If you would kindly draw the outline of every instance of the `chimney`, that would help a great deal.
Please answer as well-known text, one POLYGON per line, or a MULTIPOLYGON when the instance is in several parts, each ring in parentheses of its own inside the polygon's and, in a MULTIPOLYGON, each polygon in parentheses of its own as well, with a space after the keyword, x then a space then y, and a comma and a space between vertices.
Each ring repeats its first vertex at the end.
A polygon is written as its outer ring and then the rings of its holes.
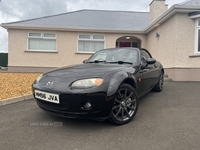
POLYGON ((165 4, 165 0, 154 0, 150 3, 149 7, 150 5, 150 23, 152 23, 154 21, 160 16, 168 9, 168 5, 165 4))

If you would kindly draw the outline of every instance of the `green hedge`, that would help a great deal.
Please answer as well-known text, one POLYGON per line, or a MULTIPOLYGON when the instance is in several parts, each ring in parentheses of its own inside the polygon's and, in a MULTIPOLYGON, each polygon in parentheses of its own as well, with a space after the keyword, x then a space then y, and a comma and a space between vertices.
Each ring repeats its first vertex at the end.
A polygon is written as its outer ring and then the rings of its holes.
POLYGON ((0 66, 7 67, 8 63, 8 53, 0 53, 0 66))

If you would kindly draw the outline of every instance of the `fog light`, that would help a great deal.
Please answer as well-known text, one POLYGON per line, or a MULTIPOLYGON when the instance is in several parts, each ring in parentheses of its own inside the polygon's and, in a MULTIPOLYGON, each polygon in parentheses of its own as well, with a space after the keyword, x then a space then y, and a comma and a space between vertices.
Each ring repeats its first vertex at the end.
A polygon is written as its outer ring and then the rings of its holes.
POLYGON ((84 103, 83 104, 83 108, 86 109, 91 109, 91 103, 90 102, 86 102, 84 103))

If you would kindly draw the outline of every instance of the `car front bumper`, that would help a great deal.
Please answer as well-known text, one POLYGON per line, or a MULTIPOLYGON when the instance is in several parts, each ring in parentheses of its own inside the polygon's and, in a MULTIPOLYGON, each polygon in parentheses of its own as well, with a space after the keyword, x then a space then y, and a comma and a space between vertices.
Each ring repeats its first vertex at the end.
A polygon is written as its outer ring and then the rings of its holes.
MULTIPOLYGON (((74 118, 93 119, 105 119, 109 117, 110 115, 113 104, 114 99, 114 95, 110 97, 107 97, 107 94, 104 92, 96 92, 94 93, 84 93, 78 94, 80 93, 74 94, 66 94, 59 93, 59 97, 60 101, 59 104, 49 102, 36 98, 34 93, 33 92, 34 96, 39 107, 48 112, 58 116, 69 118, 74 118), (92 105, 90 109, 86 109, 83 107, 86 102, 88 102, 92 105)), ((34 88, 33 91, 34 92, 34 88)))

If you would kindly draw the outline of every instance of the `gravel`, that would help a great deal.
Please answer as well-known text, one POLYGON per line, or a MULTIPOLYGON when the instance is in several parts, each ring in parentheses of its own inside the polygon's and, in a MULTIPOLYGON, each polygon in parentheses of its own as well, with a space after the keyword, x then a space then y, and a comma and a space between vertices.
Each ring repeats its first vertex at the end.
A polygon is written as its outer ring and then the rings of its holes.
POLYGON ((0 72, 0 100, 16 97, 22 96, 24 95, 31 94, 32 92, 31 86, 34 81, 40 74, 36 73, 10 73, 0 72))

